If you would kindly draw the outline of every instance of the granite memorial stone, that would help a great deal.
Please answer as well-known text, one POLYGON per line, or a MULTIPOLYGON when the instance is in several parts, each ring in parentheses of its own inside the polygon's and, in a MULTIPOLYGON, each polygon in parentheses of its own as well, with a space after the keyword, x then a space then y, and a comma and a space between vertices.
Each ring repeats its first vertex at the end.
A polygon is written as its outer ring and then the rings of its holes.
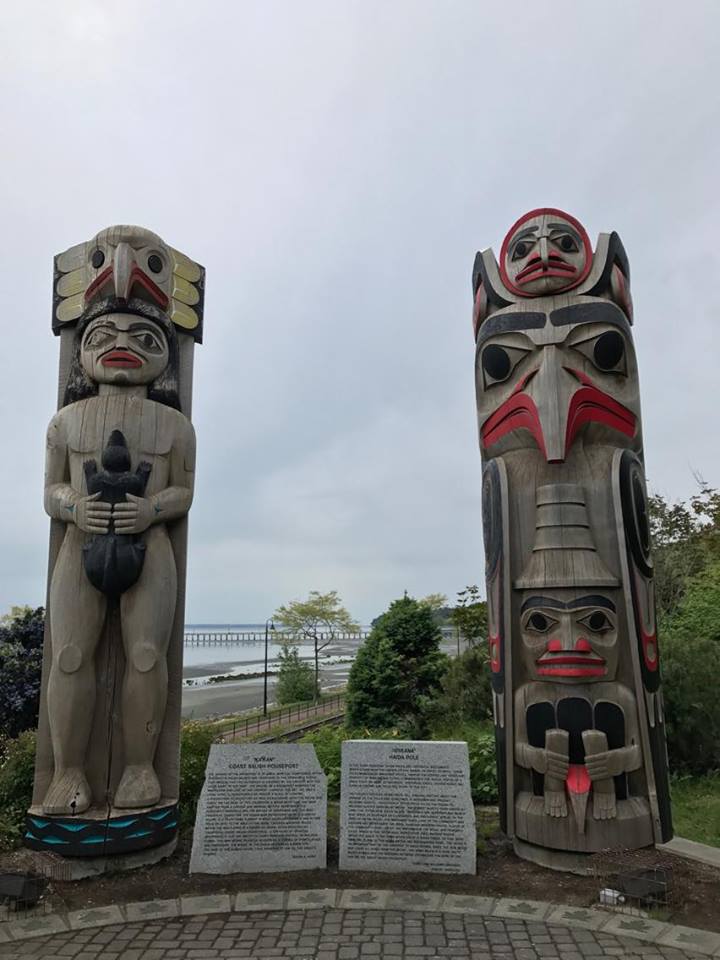
POLYGON ((326 830, 327 796, 326 780, 312 745, 258 745, 213 744, 211 748, 203 787, 197 812, 190 866, 190 873, 272 872, 324 868, 326 864, 326 830))
POLYGON ((442 742, 363 740, 343 742, 342 749, 340 844, 340 868, 348 870, 371 870, 387 872, 425 872, 475 874, 476 844, 475 819, 470 789, 468 748, 466 742, 442 742))

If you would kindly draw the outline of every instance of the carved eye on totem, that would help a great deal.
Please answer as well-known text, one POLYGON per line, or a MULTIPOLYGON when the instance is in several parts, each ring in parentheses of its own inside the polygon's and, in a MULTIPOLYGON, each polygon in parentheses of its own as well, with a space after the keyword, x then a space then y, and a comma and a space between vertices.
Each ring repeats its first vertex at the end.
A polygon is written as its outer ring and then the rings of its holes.
POLYGON ((99 326, 92 329, 85 339, 83 346, 88 349, 93 350, 99 349, 113 342, 117 333, 116 329, 106 326, 99 326))
POLYGON ((617 330, 610 330, 588 339, 572 344, 573 348, 577 350, 590 360, 597 369, 604 373, 616 373, 627 376, 626 347, 624 336, 617 330))
POLYGON ((535 239, 534 237, 530 239, 521 239, 516 242, 512 248, 511 259, 513 261, 521 260, 528 255, 535 243, 535 239))
POLYGON ((579 619, 578 623, 583 625, 590 632, 596 634, 603 635, 611 631, 615 630, 615 625, 606 612, 602 610, 598 609, 579 619))
POLYGON ((154 353, 159 354, 163 352, 165 344, 161 342, 159 337, 148 329, 143 329, 132 333, 131 339, 143 353, 154 353))
POLYGON ((558 620, 548 616, 548 615, 539 611, 533 611, 527 615, 524 624, 524 628, 528 633, 539 634, 543 634, 547 632, 558 623, 558 620))
POLYGON ((145 262, 145 268, 149 275, 153 276, 156 280, 161 279, 166 275, 166 261, 164 256, 156 250, 151 250, 146 252, 143 259, 145 262))
POLYGON ((551 234, 549 240, 556 246, 565 253, 577 253, 580 249, 580 245, 576 236, 568 232, 557 232, 551 234))
POLYGON ((104 265, 106 257, 104 251, 98 247, 93 250, 90 256, 90 263, 93 269, 100 269, 104 265))
POLYGON ((486 388, 506 381, 517 366, 527 355, 530 351, 519 347, 500 344, 490 343, 482 351, 480 359, 483 375, 483 384, 486 388))

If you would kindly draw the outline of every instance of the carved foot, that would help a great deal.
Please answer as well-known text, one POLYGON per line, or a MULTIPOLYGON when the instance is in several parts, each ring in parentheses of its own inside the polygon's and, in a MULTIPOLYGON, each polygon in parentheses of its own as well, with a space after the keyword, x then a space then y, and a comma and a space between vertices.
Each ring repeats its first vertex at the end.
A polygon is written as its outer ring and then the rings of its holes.
POLYGON ((595 820, 601 820, 614 819, 617 814, 615 791, 611 780, 611 788, 609 792, 600 792, 595 784, 593 792, 593 816, 595 820))
POLYGON ((159 781, 152 765, 149 763, 126 766, 116 792, 113 803, 116 808, 138 808, 152 806, 158 802, 161 796, 161 789, 159 781))
POLYGON ((89 785, 83 771, 79 768, 72 767, 56 771, 43 803, 43 810, 46 814, 55 815, 70 815, 82 813, 90 807, 92 801, 92 797, 89 785))
POLYGON ((544 795, 544 803, 545 813, 551 817, 562 818, 567 817, 568 812, 565 791, 563 790, 549 790, 546 788, 544 795))

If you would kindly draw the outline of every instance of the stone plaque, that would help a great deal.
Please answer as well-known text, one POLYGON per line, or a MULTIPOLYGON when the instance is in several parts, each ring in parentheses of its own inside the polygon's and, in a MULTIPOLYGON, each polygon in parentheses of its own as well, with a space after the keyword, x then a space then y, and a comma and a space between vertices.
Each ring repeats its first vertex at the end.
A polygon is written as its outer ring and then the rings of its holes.
POLYGON ((476 842, 475 819, 470 789, 468 748, 466 742, 354 740, 342 743, 340 847, 340 869, 393 872, 428 872, 474 874, 476 869, 476 842))
POLYGON ((327 798, 326 779, 311 745, 278 744, 266 745, 213 744, 211 749, 196 818, 189 873, 219 873, 291 871, 326 867, 326 826, 327 798))

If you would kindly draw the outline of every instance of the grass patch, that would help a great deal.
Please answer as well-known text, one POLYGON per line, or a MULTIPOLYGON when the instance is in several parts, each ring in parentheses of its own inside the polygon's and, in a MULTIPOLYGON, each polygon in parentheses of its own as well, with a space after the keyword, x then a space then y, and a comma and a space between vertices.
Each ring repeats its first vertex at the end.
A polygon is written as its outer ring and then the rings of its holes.
POLYGON ((720 848, 720 772, 702 777, 683 776, 673 779, 671 785, 674 832, 678 836, 720 848))

